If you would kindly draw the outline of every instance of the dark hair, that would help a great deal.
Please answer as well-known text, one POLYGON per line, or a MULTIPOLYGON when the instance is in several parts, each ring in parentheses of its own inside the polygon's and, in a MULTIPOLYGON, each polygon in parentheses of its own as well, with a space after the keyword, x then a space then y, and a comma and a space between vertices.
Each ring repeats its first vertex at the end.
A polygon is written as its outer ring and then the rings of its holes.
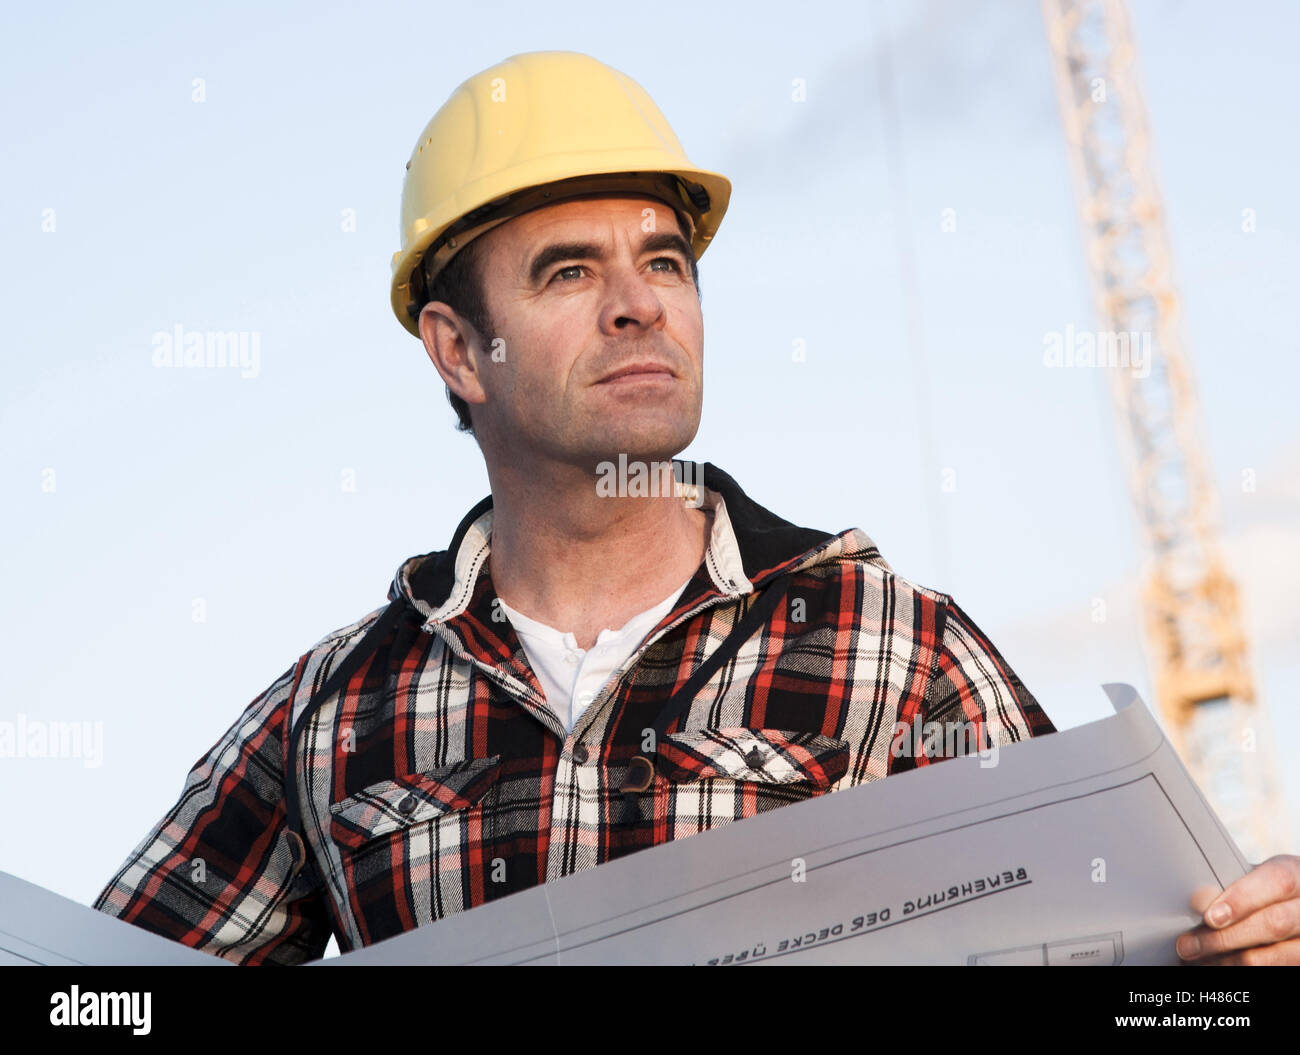
MULTIPOLYGON (((489 340, 494 326, 486 303, 484 282, 479 260, 482 237, 472 239, 465 248, 456 253, 435 279, 431 286, 426 285, 427 291, 414 314, 417 319, 426 304, 436 300, 445 303, 462 316, 483 342, 489 340)), ((473 434, 472 422, 468 404, 446 385, 446 395, 458 418, 456 430, 473 434)), ((701 295, 697 262, 692 252, 690 259, 691 276, 699 298, 701 295)), ((678 221, 683 233, 688 229, 679 216, 678 221)), ((423 261, 417 271, 423 273, 423 261)))

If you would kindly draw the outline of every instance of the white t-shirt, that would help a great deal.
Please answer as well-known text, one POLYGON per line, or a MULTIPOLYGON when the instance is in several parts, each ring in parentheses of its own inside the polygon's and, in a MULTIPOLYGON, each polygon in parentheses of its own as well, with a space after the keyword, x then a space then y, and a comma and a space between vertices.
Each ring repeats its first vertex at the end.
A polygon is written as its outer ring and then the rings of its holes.
POLYGON ((610 678, 636 650, 650 631, 673 607, 689 582, 689 578, 673 594, 660 603, 631 619, 619 630, 602 629, 591 650, 579 649, 573 632, 562 632, 519 613, 501 600, 500 607, 507 615, 519 638, 525 654, 543 689, 548 704, 570 733, 585 708, 597 697, 610 678))

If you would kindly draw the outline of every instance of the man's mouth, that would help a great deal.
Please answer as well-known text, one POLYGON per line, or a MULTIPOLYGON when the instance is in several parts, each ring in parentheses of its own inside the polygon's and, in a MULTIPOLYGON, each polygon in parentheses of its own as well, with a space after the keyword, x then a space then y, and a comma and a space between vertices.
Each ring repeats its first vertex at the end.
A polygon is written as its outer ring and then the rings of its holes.
POLYGON ((676 376, 670 367, 659 363, 647 362, 625 364, 600 380, 599 384, 620 383, 630 383, 659 380, 671 380, 676 376))

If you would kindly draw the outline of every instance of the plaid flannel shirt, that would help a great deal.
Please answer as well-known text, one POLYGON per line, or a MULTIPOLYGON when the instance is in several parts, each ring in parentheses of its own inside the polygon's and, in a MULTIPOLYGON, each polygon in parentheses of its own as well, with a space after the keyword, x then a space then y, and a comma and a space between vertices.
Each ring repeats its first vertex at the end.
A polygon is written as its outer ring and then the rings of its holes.
POLYGON ((321 957, 332 932, 345 952, 518 891, 656 845, 945 757, 940 740, 898 732, 956 721, 977 732, 980 744, 1001 746, 1055 729, 999 653, 951 597, 897 577, 867 535, 856 528, 834 535, 795 526, 758 505, 712 464, 677 463, 704 486, 693 498, 714 516, 705 559, 675 605, 592 702, 568 735, 549 707, 511 624, 494 602, 490 568, 491 498, 465 516, 448 551, 413 557, 401 564, 388 593, 390 604, 323 638, 262 692, 191 771, 173 808, 139 844, 94 903, 102 911, 234 962, 294 964, 321 957), (665 701, 713 652, 778 576, 790 576, 788 594, 750 639, 712 675, 656 746, 653 779, 627 816, 619 785, 665 701), (352 651, 355 673, 308 715, 307 703, 352 651), (292 758, 306 853, 287 822, 285 774, 292 758))

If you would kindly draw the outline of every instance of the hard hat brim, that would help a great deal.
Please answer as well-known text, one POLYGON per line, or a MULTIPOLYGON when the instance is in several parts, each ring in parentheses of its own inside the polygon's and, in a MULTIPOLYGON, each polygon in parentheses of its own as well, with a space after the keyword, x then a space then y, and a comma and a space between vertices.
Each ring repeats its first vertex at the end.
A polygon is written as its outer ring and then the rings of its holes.
POLYGON ((642 152, 621 151, 612 156, 564 157, 554 179, 538 181, 536 164, 529 165, 531 180, 511 180, 508 173, 494 173, 493 178, 461 187, 457 196, 467 203, 476 203, 473 209, 462 210, 457 202, 440 202, 429 214, 455 217, 454 221, 435 226, 418 217, 406 233, 406 246, 393 257, 391 302, 394 312, 410 334, 419 337, 417 300, 412 291, 413 272, 421 265, 428 250, 460 225, 462 245, 492 226, 529 210, 610 187, 633 193, 638 181, 647 193, 663 199, 664 176, 676 188, 678 201, 671 203, 693 221, 692 249, 697 261, 712 242, 730 201, 731 182, 720 174, 688 166, 664 168, 662 155, 648 157, 642 152))

